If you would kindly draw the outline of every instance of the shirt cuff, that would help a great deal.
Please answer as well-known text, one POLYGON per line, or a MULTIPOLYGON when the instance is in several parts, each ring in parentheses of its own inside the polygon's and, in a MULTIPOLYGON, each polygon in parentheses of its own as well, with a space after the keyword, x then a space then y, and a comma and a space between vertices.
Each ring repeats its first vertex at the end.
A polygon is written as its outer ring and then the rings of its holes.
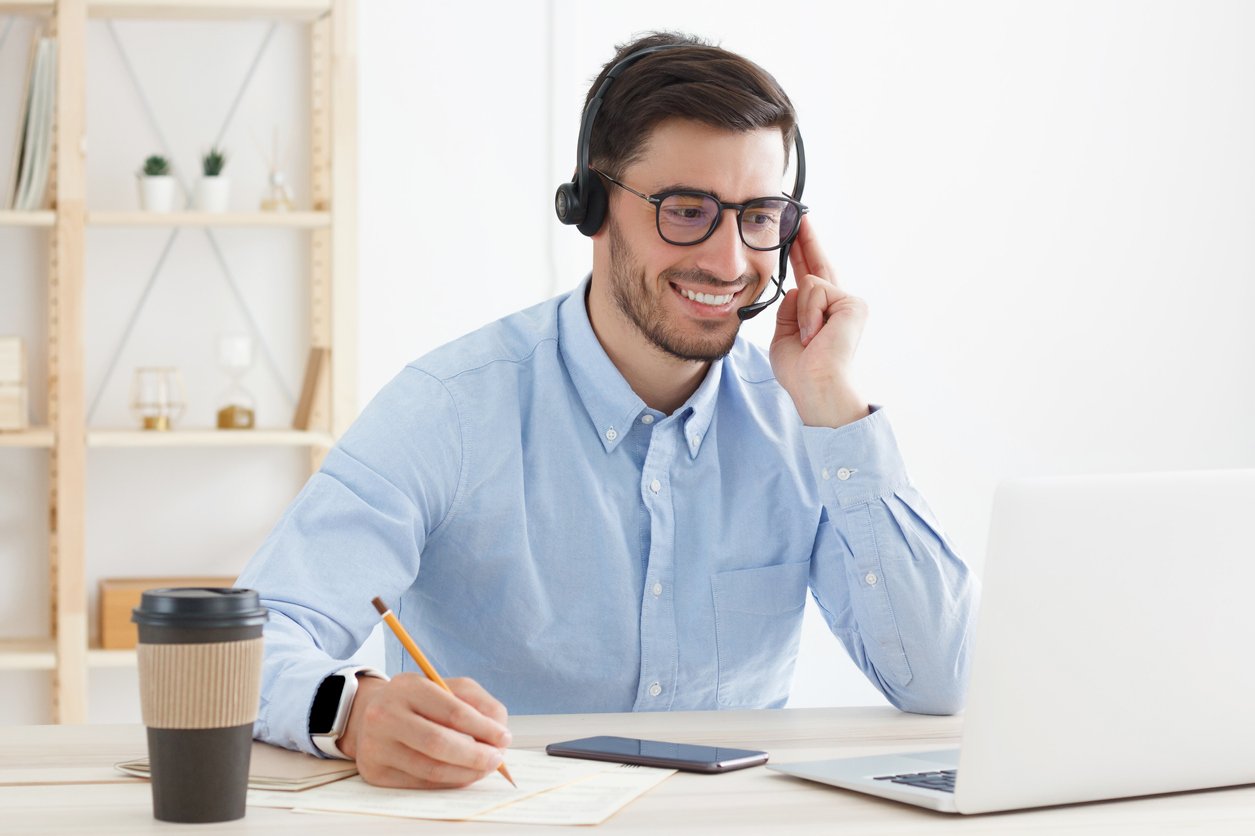
POLYGON ((875 500, 909 484, 909 478, 886 412, 881 406, 871 405, 871 413, 862 419, 838 428, 803 427, 803 440, 823 502, 843 509, 875 500))

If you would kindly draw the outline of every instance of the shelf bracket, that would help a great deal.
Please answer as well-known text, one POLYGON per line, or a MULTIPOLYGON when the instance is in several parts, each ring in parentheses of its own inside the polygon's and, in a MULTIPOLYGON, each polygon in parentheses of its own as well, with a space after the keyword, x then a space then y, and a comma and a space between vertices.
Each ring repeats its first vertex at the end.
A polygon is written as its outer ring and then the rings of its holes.
MULTIPOLYGON (((212 231, 206 227, 205 233, 228 288, 260 350, 263 361, 290 407, 295 407, 296 399, 291 388, 278 367, 268 343, 248 305, 212 231)), ((111 356, 87 414, 87 423, 91 423, 123 352, 146 305, 180 230, 172 230, 116 346, 111 356)), ((112 20, 104 22, 115 45, 127 74, 139 98, 145 114, 164 154, 172 158, 169 144, 112 20)), ((258 48, 223 122, 214 146, 220 145, 244 95, 251 84, 263 57, 277 29, 278 23, 272 23, 258 48)), ((174 172, 185 195, 185 207, 190 206, 192 190, 177 167, 174 172)))

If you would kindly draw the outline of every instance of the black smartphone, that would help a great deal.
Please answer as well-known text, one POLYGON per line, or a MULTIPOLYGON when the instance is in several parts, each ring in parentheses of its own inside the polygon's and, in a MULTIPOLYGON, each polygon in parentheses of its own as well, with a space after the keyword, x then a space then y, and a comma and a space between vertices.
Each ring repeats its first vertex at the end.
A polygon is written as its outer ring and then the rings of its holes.
POLYGON ((549 755, 633 764, 705 773, 719 773, 764 764, 768 759, 768 754, 764 751, 676 743, 609 736, 597 736, 547 745, 546 751, 549 755))

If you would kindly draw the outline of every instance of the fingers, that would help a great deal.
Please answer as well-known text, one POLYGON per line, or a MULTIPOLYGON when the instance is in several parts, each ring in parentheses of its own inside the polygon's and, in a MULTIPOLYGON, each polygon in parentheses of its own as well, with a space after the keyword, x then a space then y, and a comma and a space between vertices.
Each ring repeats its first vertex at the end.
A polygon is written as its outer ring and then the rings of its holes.
POLYGON ((802 343, 804 347, 835 317, 840 321, 847 334, 857 336, 867 316, 867 305, 864 300, 845 291, 835 282, 815 276, 808 276, 800 292, 798 319, 802 343))
POLYGON ((797 235, 790 250, 790 261, 799 280, 806 275, 816 275, 835 282, 836 274, 823 251, 813 224, 809 215, 804 215, 797 235))
MULTIPOLYGON (((408 692, 410 699, 409 707, 414 713, 444 729, 498 748, 503 748, 509 744, 510 734, 504 723, 484 714, 474 705, 454 693, 450 693, 424 678, 414 675, 414 685, 408 692)), ((459 687, 467 689, 466 680, 462 680, 459 687)))
POLYGON ((398 748, 389 761, 377 761, 369 765, 359 764, 359 769, 365 780, 374 785, 399 788, 422 789, 455 788, 467 786, 483 778, 494 770, 495 766, 489 769, 478 771, 440 762, 421 753, 398 748))
POLYGON ((795 271, 798 293, 795 316, 802 345, 806 346, 814 336, 823 326, 833 305, 847 296, 838 285, 835 271, 827 260, 810 217, 806 215, 802 219, 798 234, 790 251, 790 261, 795 271))
POLYGON ((798 320, 801 340, 805 347, 824 325, 830 305, 838 298, 844 295, 833 283, 814 275, 808 275, 805 281, 799 281, 798 320))
POLYGON ((356 758, 364 780, 386 786, 409 787, 465 786, 491 773, 503 760, 503 748, 509 745, 510 735, 504 724, 505 708, 472 680, 452 680, 449 685, 475 700, 475 704, 416 674, 399 674, 374 695, 364 711, 363 726, 358 735, 356 758))
POLYGON ((798 335, 800 331, 798 320, 798 301, 800 293, 798 289, 791 289, 786 293, 777 310, 776 319, 776 329, 773 341, 783 338, 798 335))
MULTIPOLYGON (((508 713, 504 705, 495 698, 474 679, 460 677, 445 680, 455 695, 504 727, 507 723, 508 713)), ((509 745, 509 733, 507 728, 506 735, 507 739, 503 746, 509 745)))

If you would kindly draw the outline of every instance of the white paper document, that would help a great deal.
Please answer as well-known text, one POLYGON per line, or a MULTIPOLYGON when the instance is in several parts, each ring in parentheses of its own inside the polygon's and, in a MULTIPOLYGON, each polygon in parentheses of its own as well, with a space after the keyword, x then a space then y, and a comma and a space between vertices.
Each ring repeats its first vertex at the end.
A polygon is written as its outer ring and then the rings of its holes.
POLYGON ((505 760, 519 787, 513 787, 501 776, 495 773, 466 788, 447 790, 391 789, 369 785, 359 776, 296 793, 249 790, 248 805, 285 808, 300 812, 355 813, 428 819, 561 824, 597 824, 675 771, 554 757, 538 752, 511 749, 505 760))
POLYGON ((677 770, 603 763, 601 771, 566 785, 521 800, 474 817, 474 821, 561 825, 596 825, 608 819, 629 803, 673 774, 677 770))

